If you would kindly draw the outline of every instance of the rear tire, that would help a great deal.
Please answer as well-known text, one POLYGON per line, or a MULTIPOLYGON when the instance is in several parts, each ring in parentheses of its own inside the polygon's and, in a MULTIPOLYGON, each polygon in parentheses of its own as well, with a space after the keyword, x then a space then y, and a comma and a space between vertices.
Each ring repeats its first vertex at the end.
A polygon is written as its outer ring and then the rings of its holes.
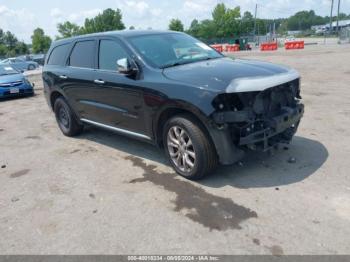
POLYGON ((216 151, 207 134, 203 130, 198 122, 189 115, 179 115, 168 120, 165 125, 163 132, 163 141, 165 152, 172 166, 178 174, 188 179, 197 180, 202 178, 214 170, 217 165, 217 156, 216 151))
POLYGON ((54 105, 54 110, 57 123, 63 134, 70 137, 78 135, 83 131, 83 125, 80 124, 77 120, 76 116, 63 97, 60 97, 55 100, 54 105))

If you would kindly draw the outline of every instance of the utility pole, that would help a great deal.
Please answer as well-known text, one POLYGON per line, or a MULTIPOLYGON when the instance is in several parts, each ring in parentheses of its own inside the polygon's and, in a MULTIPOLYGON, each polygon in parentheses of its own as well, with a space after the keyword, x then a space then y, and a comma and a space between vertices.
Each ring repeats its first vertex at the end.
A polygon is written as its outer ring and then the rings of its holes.
POLYGON ((256 38, 256 25, 257 11, 257 3, 255 9, 254 25, 254 34, 253 32, 254 38, 254 43, 256 41, 255 36, 256 38))
POLYGON ((333 10, 334 0, 331 0, 331 5, 330 20, 330 24, 329 35, 333 34, 332 33, 332 22, 333 18, 332 20, 333 16, 332 18, 333 12, 333 10))
POLYGON ((337 35, 339 35, 339 22, 340 8, 340 0, 338 0, 338 4, 337 19, 337 35))

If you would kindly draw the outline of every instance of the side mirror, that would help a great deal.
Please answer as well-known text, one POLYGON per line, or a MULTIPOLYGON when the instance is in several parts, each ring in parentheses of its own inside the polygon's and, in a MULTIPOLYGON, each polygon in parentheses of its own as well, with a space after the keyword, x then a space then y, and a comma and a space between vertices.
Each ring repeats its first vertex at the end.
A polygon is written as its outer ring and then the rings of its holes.
POLYGON ((122 74, 130 74, 135 71, 135 68, 131 66, 131 64, 128 58, 124 58, 117 60, 117 71, 122 74))

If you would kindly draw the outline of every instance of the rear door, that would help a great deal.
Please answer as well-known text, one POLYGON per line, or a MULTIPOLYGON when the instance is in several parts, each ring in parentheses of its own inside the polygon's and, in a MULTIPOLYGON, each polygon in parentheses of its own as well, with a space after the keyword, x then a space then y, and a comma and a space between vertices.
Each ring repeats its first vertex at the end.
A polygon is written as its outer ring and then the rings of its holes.
POLYGON ((74 43, 67 61, 67 65, 62 73, 59 77, 64 81, 64 92, 80 118, 93 118, 95 114, 95 108, 88 105, 83 101, 94 100, 95 98, 95 85, 93 81, 93 77, 96 64, 95 58, 96 56, 96 40, 92 38, 90 39, 85 39, 79 40, 74 43))
POLYGON ((94 82, 95 86, 93 95, 84 102, 90 107, 94 107, 94 114, 92 117, 102 123, 115 127, 143 134, 145 133, 145 127, 143 107, 144 107, 142 89, 139 85, 139 81, 134 77, 128 76, 117 72, 117 60, 125 58, 130 59, 131 55, 130 51, 126 48, 120 40, 116 38, 107 38, 101 37, 98 42, 97 69, 94 74, 94 82))
POLYGON ((44 92, 46 97, 49 102, 51 93, 55 90, 60 90, 64 89, 65 84, 65 80, 60 77, 66 74, 66 64, 68 53, 70 49, 71 43, 65 43, 56 46, 52 48, 48 54, 48 58, 44 67, 43 66, 42 78, 43 76, 44 92))

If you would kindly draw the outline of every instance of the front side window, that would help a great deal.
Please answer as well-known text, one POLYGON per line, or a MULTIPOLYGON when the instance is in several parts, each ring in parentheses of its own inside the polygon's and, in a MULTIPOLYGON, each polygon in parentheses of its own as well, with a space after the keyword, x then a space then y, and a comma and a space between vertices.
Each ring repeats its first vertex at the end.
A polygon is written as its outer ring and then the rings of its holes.
POLYGON ((93 68, 94 66, 94 58, 95 42, 92 40, 87 40, 89 41, 85 41, 77 42, 74 47, 70 56, 69 61, 69 65, 74 67, 87 68, 93 68))
POLYGON ((120 44, 112 40, 102 40, 100 41, 99 52, 99 69, 106 70, 117 71, 117 61, 120 59, 127 58, 127 54, 120 44))
POLYGON ((49 57, 49 59, 47 63, 49 65, 65 65, 65 60, 67 53, 69 45, 68 44, 65 44, 58 46, 53 49, 49 57))
POLYGON ((148 63, 154 67, 163 68, 184 64, 210 59, 219 58, 223 56, 205 44, 194 38, 185 34, 173 33, 169 33, 167 34, 163 34, 145 35, 130 37, 130 43, 148 63))

